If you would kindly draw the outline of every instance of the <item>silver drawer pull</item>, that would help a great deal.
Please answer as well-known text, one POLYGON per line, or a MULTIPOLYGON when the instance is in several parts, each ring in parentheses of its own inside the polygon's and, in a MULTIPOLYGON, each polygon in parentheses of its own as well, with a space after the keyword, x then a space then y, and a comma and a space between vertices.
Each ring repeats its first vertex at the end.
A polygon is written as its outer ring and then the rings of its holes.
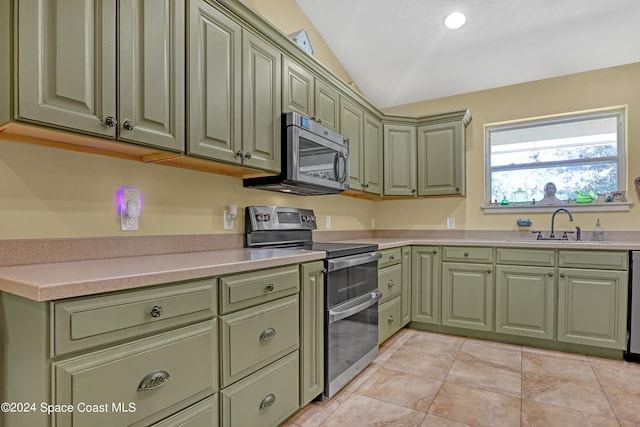
POLYGON ((388 319, 388 323, 390 324, 394 322, 395 320, 394 316, 393 315, 389 315, 388 319))
POLYGON ((395 286, 395 282, 393 280, 389 280, 388 283, 388 287, 391 288, 394 286, 395 286))
POLYGON ((159 305, 154 305, 152 308, 150 313, 151 317, 156 318, 160 317, 163 313, 163 307, 159 305))
POLYGON ((275 403, 276 399, 275 395, 273 394, 269 394, 264 398, 260 404, 259 409, 260 410, 266 409, 270 407, 275 403))
POLYGON ((147 391, 156 389, 161 387, 169 381, 170 377, 169 373, 165 371, 155 371, 145 376, 141 382, 137 390, 140 391, 147 391))
POLYGON ((272 292, 274 289, 275 288, 273 284, 271 283, 270 283, 266 286, 265 290, 268 292, 272 292))
POLYGON ((262 341, 269 341, 275 337, 276 335, 276 329, 270 327, 266 329, 260 334, 259 340, 262 341))

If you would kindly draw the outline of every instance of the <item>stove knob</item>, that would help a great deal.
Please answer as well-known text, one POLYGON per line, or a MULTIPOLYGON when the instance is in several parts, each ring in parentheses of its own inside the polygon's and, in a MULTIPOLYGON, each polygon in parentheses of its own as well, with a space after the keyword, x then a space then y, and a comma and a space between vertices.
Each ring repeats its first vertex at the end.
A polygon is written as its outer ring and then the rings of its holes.
POLYGON ((256 214, 256 220, 259 221, 263 221, 263 214, 256 214))
POLYGON ((309 221, 309 217, 306 215, 302 215, 301 217, 301 221, 303 222, 307 222, 309 221))
POLYGON ((264 220, 266 221, 270 221, 271 219, 271 215, 269 214, 264 214, 264 220))

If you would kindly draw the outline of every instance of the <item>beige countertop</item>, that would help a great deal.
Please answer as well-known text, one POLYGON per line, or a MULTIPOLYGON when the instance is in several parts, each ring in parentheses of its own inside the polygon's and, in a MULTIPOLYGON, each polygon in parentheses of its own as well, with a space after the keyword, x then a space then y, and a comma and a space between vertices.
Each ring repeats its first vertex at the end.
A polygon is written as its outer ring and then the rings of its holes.
POLYGON ((387 249, 404 246, 413 245, 427 245, 438 246, 442 245, 455 246, 479 246, 502 247, 545 248, 560 249, 564 248, 569 249, 598 250, 640 250, 640 243, 627 241, 579 241, 571 240, 567 241, 524 239, 497 239, 493 240, 489 239, 445 239, 440 238, 436 239, 432 238, 376 238, 366 239, 347 240, 350 242, 359 242, 364 243, 377 244, 379 249, 387 249))
POLYGON ((324 259, 326 252, 320 251, 285 249, 251 249, 242 248, 236 249, 116 258, 25 265, 0 268, 0 290, 38 301, 44 301, 128 289, 146 286, 228 274, 283 265, 324 259))
MULTIPOLYGON (((141 287, 221 275, 323 259, 326 254, 322 251, 283 249, 255 249, 239 248, 235 249, 154 255, 22 265, 18 266, 0 267, 0 290, 38 301, 45 301, 141 287)), ((411 245, 439 245, 577 249, 590 250, 640 250, 640 243, 624 241, 606 241, 602 242, 582 241, 551 241, 527 239, 499 240, 478 239, 408 238, 377 238, 348 240, 352 242, 375 243, 380 250, 411 245)))

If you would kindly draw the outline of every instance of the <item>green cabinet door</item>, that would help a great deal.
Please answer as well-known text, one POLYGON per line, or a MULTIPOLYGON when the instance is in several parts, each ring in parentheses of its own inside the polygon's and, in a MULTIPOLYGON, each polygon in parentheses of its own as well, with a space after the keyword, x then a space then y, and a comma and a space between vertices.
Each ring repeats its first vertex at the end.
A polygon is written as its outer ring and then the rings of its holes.
POLYGON ((317 80, 315 88, 315 117, 317 121, 323 125, 336 131, 339 129, 339 94, 335 88, 322 80, 317 80))
POLYGON ((343 96, 339 96, 339 113, 340 111, 339 123, 340 133, 349 139, 349 189, 363 190, 363 172, 364 156, 363 147, 364 113, 362 109, 353 102, 343 96))
POLYGON ((381 344, 398 331, 402 327, 401 322, 401 300, 400 296, 397 296, 379 305, 378 330, 378 344, 381 344))
POLYGON ((410 245, 402 248, 402 263, 401 308, 401 326, 404 326, 410 322, 411 318, 411 268, 412 254, 410 245))
POLYGON ((297 112, 307 117, 314 119, 315 105, 315 78, 309 70, 303 67, 289 57, 283 56, 283 75, 282 96, 283 112, 297 112))
POLYGON ((546 339, 554 339, 555 328, 556 276, 554 268, 544 267, 518 266, 496 266, 496 303, 495 328, 498 333, 546 339))
POLYGON ((411 250, 412 257, 411 262, 411 321, 418 322, 436 324, 440 324, 441 292, 440 280, 441 262, 441 252, 438 246, 414 246, 411 250))
POLYGON ((145 2, 134 0, 91 2, 72 0, 68 2, 37 1, 20 3, 18 10, 18 105, 17 114, 18 118, 91 134, 174 151, 184 151, 185 137, 185 8, 184 1, 163 0, 155 2, 145 2))
POLYGON ((427 117, 419 118, 417 151, 418 175, 417 194, 422 196, 460 194, 465 195, 465 129, 471 119, 470 111, 466 109, 427 117))
POLYGON ((189 73, 188 78, 189 108, 189 137, 187 141, 187 150, 189 154, 240 164, 243 159, 235 154, 242 149, 241 120, 241 60, 242 38, 240 25, 223 14, 204 0, 190 0, 189 5, 188 28, 189 73))
POLYGON ((116 66, 117 62, 116 19, 117 13, 115 0, 106 0, 98 3, 79 0, 63 2, 43 0, 24 2, 15 2, 17 18, 16 35, 17 67, 15 77, 17 81, 17 109, 15 113, 18 119, 35 122, 111 138, 116 138, 116 66), (112 128, 105 123, 108 117, 112 120, 112 128))
POLYGON ((417 166, 416 157, 416 126, 408 125, 384 124, 384 195, 409 196, 416 196, 416 170, 417 166))
POLYGON ((182 152, 185 148, 186 129, 185 124, 185 0, 160 0, 151 2, 139 0, 122 0, 118 2, 119 32, 119 43, 118 108, 119 140, 137 143, 182 152))
POLYGON ((628 271, 614 271, 560 268, 558 284, 558 341, 616 349, 626 349, 628 271))
POLYGON ((449 326, 485 331, 491 331, 493 327, 493 294, 494 290, 493 279, 493 267, 489 264, 454 263, 442 262, 442 324, 449 326))
POLYGON ((363 149, 364 153, 363 158, 362 172, 363 174, 361 180, 365 192, 380 195, 382 194, 383 180, 383 129, 381 121, 365 111, 364 118, 363 149))
POLYGON ((281 78, 281 52, 272 45, 261 38, 243 29, 242 34, 243 47, 242 52, 243 57, 242 76, 242 114, 243 164, 247 166, 274 172, 280 172, 281 155, 281 78))
POLYGON ((301 265, 300 321, 300 407, 304 406, 323 392, 324 386, 324 284, 323 261, 318 261, 301 265))
POLYGON ((463 193, 464 175, 464 148, 462 142, 463 125, 459 122, 422 126, 417 129, 418 139, 417 145, 418 153, 418 195, 422 196, 435 195, 458 194, 463 193))

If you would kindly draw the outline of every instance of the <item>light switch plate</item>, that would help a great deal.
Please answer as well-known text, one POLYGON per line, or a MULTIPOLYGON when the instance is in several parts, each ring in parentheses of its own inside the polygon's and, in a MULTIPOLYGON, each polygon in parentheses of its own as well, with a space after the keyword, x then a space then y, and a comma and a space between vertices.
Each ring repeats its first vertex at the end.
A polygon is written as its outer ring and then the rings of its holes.
POLYGON ((453 217, 448 217, 447 220, 447 229, 455 229, 455 218, 453 217))
POLYGON ((325 220, 326 227, 327 229, 331 229, 331 216, 327 215, 326 218, 326 222, 325 220))

